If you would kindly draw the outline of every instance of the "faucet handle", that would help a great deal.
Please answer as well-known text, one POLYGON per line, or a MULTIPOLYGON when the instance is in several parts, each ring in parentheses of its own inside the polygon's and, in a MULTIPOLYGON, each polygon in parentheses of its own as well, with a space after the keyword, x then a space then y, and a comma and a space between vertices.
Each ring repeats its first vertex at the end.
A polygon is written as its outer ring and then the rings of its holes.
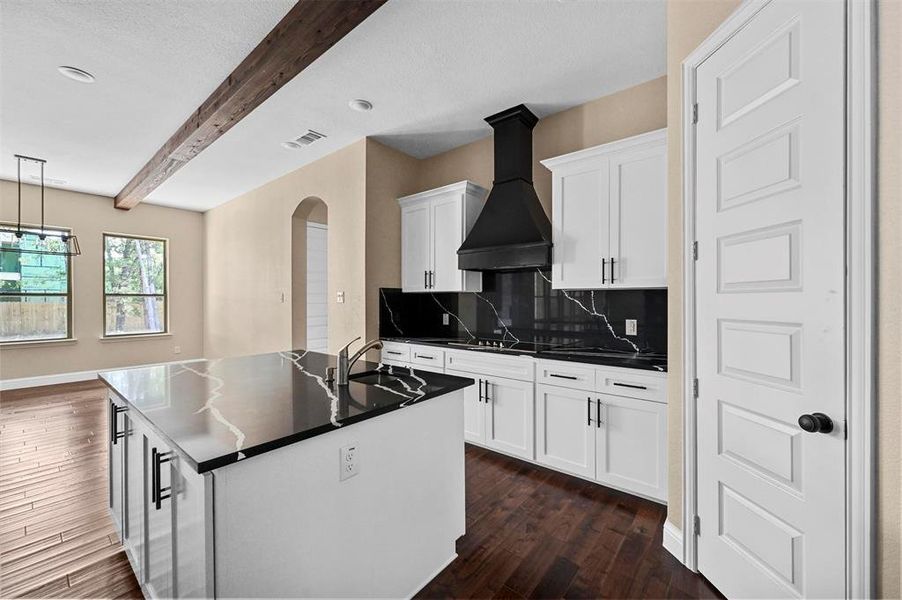
POLYGON ((361 339, 361 336, 358 336, 349 342, 344 346, 342 348, 339 352, 344 352, 346 353, 350 346, 357 341, 361 339))

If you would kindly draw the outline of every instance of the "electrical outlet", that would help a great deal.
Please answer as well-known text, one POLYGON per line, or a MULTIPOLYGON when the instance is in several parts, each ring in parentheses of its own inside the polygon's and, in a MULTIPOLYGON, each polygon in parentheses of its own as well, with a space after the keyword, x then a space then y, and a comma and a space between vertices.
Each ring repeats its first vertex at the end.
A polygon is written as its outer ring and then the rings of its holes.
POLYGON ((637 336, 637 319, 626 319, 625 324, 625 334, 631 336, 637 336))
POLYGON ((173 350, 174 354, 179 354, 181 353, 181 349, 180 346, 174 346, 173 350))
POLYGON ((336 299, 337 303, 342 304, 345 302, 345 292, 343 291, 338 291, 336 294, 336 299))
POLYGON ((443 313, 442 318, 442 324, 446 326, 450 324, 450 315, 447 313, 443 313))
POLYGON ((358 474, 359 470, 358 453, 358 449, 356 443, 342 447, 340 450, 340 482, 358 474))

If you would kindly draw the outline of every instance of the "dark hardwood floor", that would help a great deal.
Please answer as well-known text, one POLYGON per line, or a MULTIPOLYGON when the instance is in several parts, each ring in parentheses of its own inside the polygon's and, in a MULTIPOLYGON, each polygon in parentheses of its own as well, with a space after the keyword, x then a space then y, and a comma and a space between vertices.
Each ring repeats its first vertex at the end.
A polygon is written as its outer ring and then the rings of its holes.
POLYGON ((141 598, 141 592, 108 515, 107 437, 105 389, 99 382, 93 381, 4 392, 0 393, 0 597, 141 598))
POLYGON ((421 598, 722 598, 706 580, 686 569, 662 547, 663 524, 667 513, 663 506, 467 444, 466 473, 467 534, 457 544, 459 557, 417 594, 421 598))
MULTIPOLYGON (((660 505, 468 445, 466 452, 467 534, 457 542, 459 557, 417 595, 421 598, 720 598, 719 594, 702 578, 686 570, 661 545, 665 509, 660 505)), ((0 597, 53 597, 86 598, 140 597, 140 590, 107 514, 107 465, 105 388, 96 381, 4 392, 0 396, 0 597)))

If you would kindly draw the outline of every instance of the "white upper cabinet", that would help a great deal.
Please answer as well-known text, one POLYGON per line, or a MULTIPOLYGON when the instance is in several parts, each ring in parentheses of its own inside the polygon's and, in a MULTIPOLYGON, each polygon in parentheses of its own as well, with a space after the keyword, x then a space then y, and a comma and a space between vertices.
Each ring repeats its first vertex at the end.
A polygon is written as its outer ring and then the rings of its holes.
POLYGON ((666 287, 666 131, 660 130, 542 161, 552 172, 553 211, 552 216, 554 255, 552 270, 552 284, 555 289, 635 288, 666 287))
POLYGON ((488 193, 485 189, 469 181, 463 181, 399 199, 402 221, 401 233, 402 237, 402 288, 404 292, 442 292, 481 291, 481 273, 457 269, 458 261, 457 251, 481 211, 488 193))

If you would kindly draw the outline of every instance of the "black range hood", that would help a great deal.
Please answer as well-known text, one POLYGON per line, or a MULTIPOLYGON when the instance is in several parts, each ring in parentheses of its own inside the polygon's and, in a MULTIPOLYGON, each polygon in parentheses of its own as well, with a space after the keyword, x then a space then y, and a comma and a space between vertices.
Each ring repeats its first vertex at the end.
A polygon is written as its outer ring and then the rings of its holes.
POLYGON ((540 203, 532 182, 532 130, 539 119, 522 104, 484 119, 494 130, 494 156, 495 170, 493 186, 484 207, 458 252, 459 269, 478 271, 511 271, 551 267, 551 225, 540 203))

